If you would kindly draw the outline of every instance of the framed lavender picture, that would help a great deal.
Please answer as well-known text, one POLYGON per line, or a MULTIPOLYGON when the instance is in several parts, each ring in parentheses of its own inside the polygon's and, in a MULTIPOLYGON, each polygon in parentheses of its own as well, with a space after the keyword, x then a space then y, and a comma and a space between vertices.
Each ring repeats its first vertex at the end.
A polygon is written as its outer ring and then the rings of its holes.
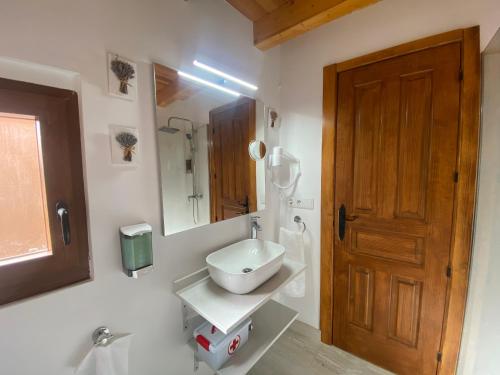
POLYGON ((114 125, 110 125, 109 128, 111 152, 111 161, 113 165, 132 166, 137 166, 139 159, 139 137, 137 128, 114 125))
POLYGON ((109 52, 107 56, 108 84, 108 91, 109 95, 132 101, 136 99, 137 93, 137 66, 134 62, 116 54, 109 52))

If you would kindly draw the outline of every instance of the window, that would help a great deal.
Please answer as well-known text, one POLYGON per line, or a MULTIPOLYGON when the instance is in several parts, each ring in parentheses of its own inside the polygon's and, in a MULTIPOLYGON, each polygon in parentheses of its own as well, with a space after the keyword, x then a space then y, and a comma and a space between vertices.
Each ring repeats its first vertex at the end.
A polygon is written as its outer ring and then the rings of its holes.
POLYGON ((0 218, 0 266, 5 265, 52 254, 49 228, 42 154, 40 138, 39 123, 34 116, 15 114, 0 113, 0 147, 4 155, 3 176, 7 177, 0 186, 0 212, 4 213, 0 218))
POLYGON ((76 92, 4 79, 0 79, 0 148, 2 156, 0 162, 0 305, 88 279, 90 275, 89 258, 79 125, 78 99, 76 92))

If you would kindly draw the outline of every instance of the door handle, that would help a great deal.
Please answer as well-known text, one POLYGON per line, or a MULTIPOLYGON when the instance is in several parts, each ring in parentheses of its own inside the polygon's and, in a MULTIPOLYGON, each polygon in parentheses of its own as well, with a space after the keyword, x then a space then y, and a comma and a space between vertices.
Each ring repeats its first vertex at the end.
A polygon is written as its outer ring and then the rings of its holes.
POLYGON ((60 222, 62 235, 62 238, 65 246, 68 246, 71 242, 70 228, 69 217, 69 210, 67 206, 64 202, 60 201, 59 200, 56 204, 56 212, 58 216, 60 222))
POLYGON ((339 209, 338 215, 339 227, 339 231, 338 235, 340 240, 344 240, 345 236, 346 226, 346 222, 351 222, 357 219, 359 217, 357 216, 351 216, 346 214, 346 209, 344 204, 343 203, 339 209))
POLYGON ((238 204, 239 204, 247 208, 248 208, 249 204, 249 199, 247 195, 243 200, 239 201, 238 204))

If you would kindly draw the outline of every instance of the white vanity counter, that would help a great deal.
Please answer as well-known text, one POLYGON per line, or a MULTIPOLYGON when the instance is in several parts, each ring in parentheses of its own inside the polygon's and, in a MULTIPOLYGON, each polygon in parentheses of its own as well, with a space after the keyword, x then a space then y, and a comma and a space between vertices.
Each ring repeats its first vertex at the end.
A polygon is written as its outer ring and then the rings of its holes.
MULTIPOLYGON (((250 337, 248 343, 237 352, 217 373, 221 375, 233 374, 242 375, 249 371, 298 316, 297 312, 270 299, 285 285, 305 270, 306 265, 301 263, 285 259, 279 272, 261 286, 250 293, 243 295, 233 294, 218 286, 209 276, 206 268, 178 280, 174 282, 176 294, 182 301, 184 309, 184 328, 188 329, 188 321, 199 315, 208 321, 225 334, 229 333, 248 317, 252 316, 255 328, 250 337)), ((197 348, 192 341, 192 347, 197 348)))

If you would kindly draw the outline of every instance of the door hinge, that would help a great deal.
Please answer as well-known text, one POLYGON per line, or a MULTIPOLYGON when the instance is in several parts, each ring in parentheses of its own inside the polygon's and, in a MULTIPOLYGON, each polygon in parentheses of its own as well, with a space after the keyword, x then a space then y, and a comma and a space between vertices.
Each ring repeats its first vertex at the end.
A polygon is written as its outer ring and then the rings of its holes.
POLYGON ((463 81, 464 77, 464 75, 463 70, 460 70, 459 73, 459 81, 463 81))
POLYGON ((452 274, 452 270, 451 266, 447 266, 446 272, 446 276, 449 278, 451 278, 452 274))
POLYGON ((442 361, 442 352, 437 352, 437 361, 440 362, 442 361))
POLYGON ((458 182, 459 174, 456 170, 453 175, 453 180, 456 184, 458 182))

